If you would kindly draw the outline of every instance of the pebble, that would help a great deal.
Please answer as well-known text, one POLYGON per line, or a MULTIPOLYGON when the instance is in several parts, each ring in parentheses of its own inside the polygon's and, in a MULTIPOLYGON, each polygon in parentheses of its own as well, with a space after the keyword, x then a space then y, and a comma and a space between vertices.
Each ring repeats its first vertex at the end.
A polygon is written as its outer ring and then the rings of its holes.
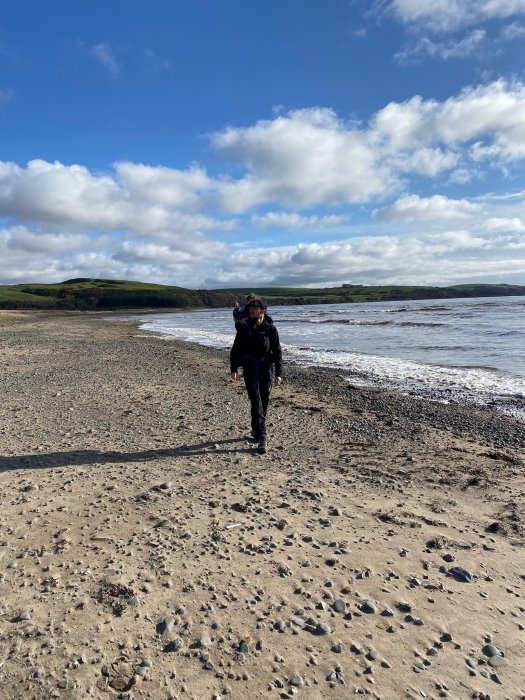
POLYGON ((164 648, 165 651, 170 652, 175 652, 181 649, 183 645, 183 641, 179 638, 169 642, 164 648))
POLYGON ((30 616, 30 615, 27 611, 23 611, 19 614, 18 619, 21 621, 26 621, 31 619, 30 616))
POLYGON ((298 686, 302 686, 305 684, 304 680, 301 675, 297 675, 292 677, 290 681, 290 685, 298 687, 298 686))
POLYGON ((319 635, 325 635, 330 634, 332 630, 331 630, 330 626, 326 623, 319 623, 316 628, 316 633, 319 635))
POLYGON ((165 635, 170 634, 173 630, 175 626, 175 618, 171 616, 167 616, 158 626, 158 630, 160 634, 165 635))
POLYGON ((452 575, 455 579, 463 582, 472 583, 474 580, 474 575, 467 570, 459 566, 455 566, 450 569, 448 573, 452 575))
POLYGON ((486 644, 482 649, 482 653, 486 656, 489 657, 501 656, 501 652, 494 646, 490 644, 486 644))
POLYGON ((493 668, 498 668, 503 667, 508 665, 508 661, 505 657, 498 655, 489 658, 488 663, 488 665, 492 667, 493 668))
POLYGON ((333 610, 338 613, 341 613, 345 611, 346 607, 346 603, 341 599, 336 599, 332 605, 333 610))
POLYGON ((199 645, 201 648, 205 648, 211 646, 212 642, 209 636, 207 635, 202 635, 199 640, 199 645))
POLYGON ((377 612, 377 608, 375 604, 371 601, 370 600, 366 600, 361 604, 360 609, 363 613, 370 614, 374 614, 377 612))

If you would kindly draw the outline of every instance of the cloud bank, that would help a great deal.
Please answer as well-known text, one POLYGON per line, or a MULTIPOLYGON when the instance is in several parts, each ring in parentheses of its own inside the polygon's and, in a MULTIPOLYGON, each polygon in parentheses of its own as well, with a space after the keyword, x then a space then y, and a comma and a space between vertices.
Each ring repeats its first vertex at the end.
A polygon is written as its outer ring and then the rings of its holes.
POLYGON ((58 281, 73 276, 125 277, 197 287, 249 284, 335 284, 343 281, 444 283, 465 278, 523 274, 524 226, 525 216, 523 191, 485 198, 449 197, 441 192, 455 183, 522 172, 525 155, 525 85, 501 80, 470 87, 444 101, 426 100, 417 95, 403 102, 391 102, 371 116, 367 123, 347 122, 329 108, 315 107, 282 113, 247 126, 231 126, 209 136, 219 167, 213 172, 195 162, 182 169, 119 161, 104 173, 93 172, 83 165, 33 160, 24 165, 0 161, 0 255, 3 261, 1 283, 40 280, 58 281), (281 234, 282 245, 262 249, 259 241, 268 229, 281 234), (290 244, 298 230, 318 238, 316 243, 290 244))

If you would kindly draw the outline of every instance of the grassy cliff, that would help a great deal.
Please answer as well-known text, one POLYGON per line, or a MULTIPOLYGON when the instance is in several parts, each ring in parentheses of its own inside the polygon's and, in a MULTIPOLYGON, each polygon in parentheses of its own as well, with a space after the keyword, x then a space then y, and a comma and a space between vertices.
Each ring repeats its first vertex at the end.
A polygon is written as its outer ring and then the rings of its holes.
POLYGON ((242 300, 251 290, 261 295, 272 305, 284 305, 386 301, 399 301, 415 299, 440 299, 470 297, 525 295, 525 286, 501 284, 495 285, 469 284, 444 287, 414 286, 358 286, 314 289, 278 287, 260 288, 237 288, 217 290, 194 290, 178 287, 130 281, 81 278, 54 284, 25 284, 0 286, 0 309, 56 309, 69 310, 154 309, 213 307, 217 308, 232 306, 237 299, 242 300))

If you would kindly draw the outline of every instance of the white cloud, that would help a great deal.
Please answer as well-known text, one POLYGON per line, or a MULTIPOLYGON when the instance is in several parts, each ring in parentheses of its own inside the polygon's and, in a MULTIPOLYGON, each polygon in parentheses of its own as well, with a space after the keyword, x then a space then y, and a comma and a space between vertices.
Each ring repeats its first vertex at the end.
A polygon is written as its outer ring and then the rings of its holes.
POLYGON ((449 32, 495 19, 502 20, 525 14, 525 0, 389 0, 380 3, 385 9, 396 17, 400 22, 415 27, 419 27, 436 32, 449 32))
POLYGON ((196 287, 263 282, 275 284, 332 284, 343 281, 439 282, 492 274, 504 269, 517 274, 523 262, 518 259, 525 245, 524 191, 490 194, 475 201, 435 194, 423 197, 422 191, 436 192, 452 180, 466 182, 496 167, 517 171, 525 158, 525 86, 521 83, 498 82, 468 88, 442 102, 416 96, 402 103, 390 103, 362 123, 344 121, 330 109, 315 108, 275 113, 274 117, 245 127, 230 127, 210 138, 216 153, 216 171, 212 174, 196 162, 182 169, 120 161, 105 173, 94 172, 83 166, 32 160, 26 166, 0 161, 0 195, 2 282, 64 279, 77 276, 134 278, 196 287), (322 243, 272 248, 254 257, 253 227, 278 231, 316 231, 322 243), (378 208, 373 222, 366 221, 369 202, 378 208), (326 242, 328 230, 332 239, 343 234, 355 238, 326 242), (372 230, 381 236, 363 235, 372 230))
POLYGON ((481 205, 465 200, 454 200, 441 195, 436 195, 426 198, 422 198, 417 195, 406 195, 397 200, 393 205, 376 211, 375 215, 378 219, 386 221, 406 221, 410 222, 417 221, 443 221, 469 218, 475 214, 481 209, 481 205))
POLYGON ((517 217, 509 218, 494 217, 486 220, 483 225, 483 230, 490 232, 504 232, 525 233, 525 221, 517 217))
POLYGON ((349 217, 344 215, 308 216, 303 216, 295 212, 268 212, 262 216, 253 215, 251 220, 254 225, 261 228, 306 229, 317 229, 332 228, 340 225, 348 221, 349 217))
POLYGON ((210 187, 212 183, 205 170, 195 165, 184 171, 160 166, 155 167, 127 162, 120 162, 115 164, 115 169, 121 184, 133 200, 180 208, 187 210, 196 210, 202 208, 202 194, 210 187))
POLYGON ((396 178, 388 168, 383 167, 379 159, 379 154, 369 142, 365 133, 355 128, 347 128, 331 109, 314 108, 293 111, 284 116, 279 115, 275 119, 257 122, 255 126, 243 128, 230 128, 213 136, 213 145, 220 155, 243 165, 247 170, 247 175, 239 181, 224 181, 219 190, 220 200, 228 211, 241 212, 258 204, 275 201, 292 208, 304 208, 322 204, 334 204, 344 202, 368 201, 381 192, 393 191, 397 186, 396 178))
POLYGON ((409 46, 394 55, 394 57, 399 63, 404 64, 412 63, 425 56, 446 61, 454 59, 462 59, 470 56, 481 48, 485 42, 487 36, 486 31, 479 29, 474 29, 470 33, 459 39, 454 39, 444 42, 437 42, 425 36, 418 39, 415 44, 409 46))
POLYGON ((525 26, 516 22, 514 22, 505 26, 501 31, 501 37, 503 41, 512 41, 521 39, 525 37, 525 26))
POLYGON ((394 169, 400 173, 419 174, 428 177, 435 177, 441 173, 453 169, 457 164, 460 159, 460 154, 454 151, 438 148, 425 147, 414 150, 410 155, 405 152, 397 157, 390 157, 388 161, 394 169))
POLYGON ((466 150, 471 144, 473 150, 466 154, 479 162, 480 152, 496 161, 511 162, 525 157, 525 86, 520 83, 509 84, 501 79, 490 84, 465 89, 458 96, 452 97, 441 103, 433 100, 423 101, 418 95, 403 103, 391 103, 377 113, 371 122, 377 138, 385 140, 385 147, 395 152, 404 149, 415 149, 425 144, 439 143, 450 148, 461 147, 466 150))
POLYGON ((456 230, 430 234, 369 237, 365 236, 343 241, 320 244, 316 243, 240 252, 223 262, 217 280, 225 286, 247 286, 257 278, 261 284, 284 286, 313 286, 332 285, 347 282, 370 284, 440 284, 457 282, 467 277, 481 279, 500 275, 503 279, 510 274, 525 274, 525 256, 518 258, 515 251, 523 248, 525 235, 503 240, 497 249, 491 240, 466 230, 456 230))
POLYGON ((231 228, 231 222, 219 220, 193 211, 200 207, 199 191, 208 182, 203 170, 192 168, 186 171, 164 168, 151 168, 138 164, 122 163, 116 164, 116 178, 106 174, 95 175, 83 166, 34 160, 29 162, 25 169, 13 163, 0 162, 0 215, 22 222, 40 222, 47 225, 64 226, 77 230, 111 231, 125 229, 140 235, 170 235, 175 238, 200 230, 231 228))
POLYGON ((114 51, 110 44, 104 42, 95 45, 91 47, 91 52, 92 54, 103 68, 107 70, 112 79, 117 79, 120 74, 121 67, 114 54, 114 51))

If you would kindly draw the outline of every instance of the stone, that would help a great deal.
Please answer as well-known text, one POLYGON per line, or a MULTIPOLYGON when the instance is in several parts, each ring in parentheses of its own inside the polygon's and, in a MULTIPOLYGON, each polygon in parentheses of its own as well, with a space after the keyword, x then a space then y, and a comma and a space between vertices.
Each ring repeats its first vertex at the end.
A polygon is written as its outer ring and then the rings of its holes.
POLYGON ((162 622, 157 625, 157 632, 162 635, 166 635, 170 634, 173 630, 175 626, 175 618, 171 616, 166 616, 162 622))
POLYGON ((298 687, 299 686, 303 686, 304 684, 304 679, 299 675, 294 675, 290 680, 290 685, 298 687))
POLYGON ((183 641, 179 638, 169 642, 164 648, 164 651, 169 652, 175 652, 181 649, 183 645, 183 641))
POLYGON ((361 604, 360 608, 361 612, 368 614, 374 614, 377 612, 377 608, 375 604, 371 601, 370 600, 366 600, 361 604))
POLYGON ((331 607, 335 612, 340 613, 344 612, 346 608, 346 605, 344 601, 340 599, 336 599, 338 600, 335 600, 331 607))
POLYGON ((508 660, 504 657, 499 655, 495 655, 495 656, 490 657, 488 661, 488 665, 493 668, 498 668, 503 667, 508 665, 508 660))
POLYGON ((470 572, 463 568, 458 566, 450 568, 448 573, 452 575, 458 581, 470 583, 474 582, 474 575, 470 572))
POLYGON ((486 644, 482 649, 482 652, 485 656, 490 657, 501 656, 501 652, 494 646, 490 644, 486 644))
POLYGON ((199 640, 199 647, 204 648, 208 647, 212 645, 212 641, 208 635, 202 635, 199 640))

